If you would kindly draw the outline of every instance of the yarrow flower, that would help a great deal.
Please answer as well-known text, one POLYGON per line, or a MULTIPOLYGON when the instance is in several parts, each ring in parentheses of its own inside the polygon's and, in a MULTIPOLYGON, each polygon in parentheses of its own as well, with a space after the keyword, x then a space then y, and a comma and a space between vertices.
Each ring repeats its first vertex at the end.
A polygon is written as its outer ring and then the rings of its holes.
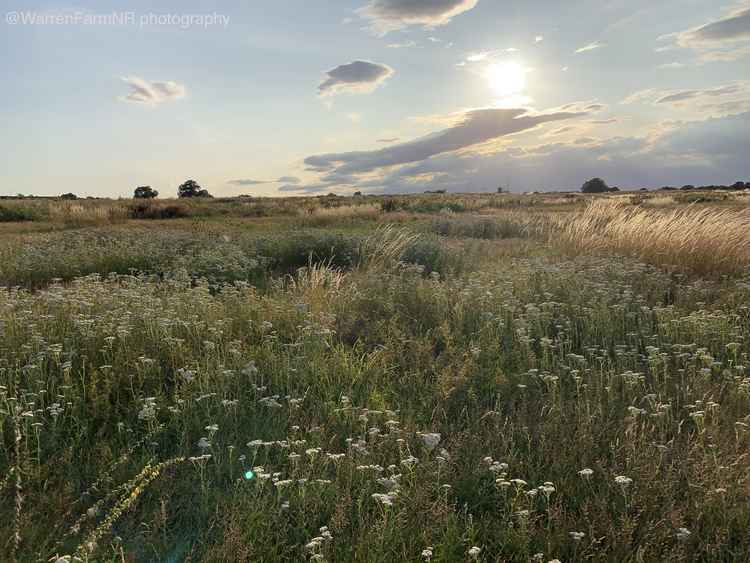
POLYGON ((572 531, 570 533, 569 531, 569 535, 574 541, 578 542, 585 537, 585 533, 582 532, 572 531))
POLYGON ((479 555, 481 552, 481 548, 480 548, 476 546, 472 546, 468 551, 468 555, 474 559, 477 559, 479 555))
POLYGON ((437 433, 421 433, 419 435, 428 451, 432 451, 439 443, 441 439, 441 434, 437 433))
POLYGON ((676 536, 678 540, 683 542, 688 540, 691 535, 691 533, 687 528, 681 527, 677 529, 677 531, 676 536))
POLYGON ((622 487, 626 487, 632 484, 633 480, 629 477, 621 475, 615 477, 615 482, 622 487))
POLYGON ((585 479, 590 479, 594 472, 591 468, 585 468, 579 471, 578 470, 578 474, 585 479))

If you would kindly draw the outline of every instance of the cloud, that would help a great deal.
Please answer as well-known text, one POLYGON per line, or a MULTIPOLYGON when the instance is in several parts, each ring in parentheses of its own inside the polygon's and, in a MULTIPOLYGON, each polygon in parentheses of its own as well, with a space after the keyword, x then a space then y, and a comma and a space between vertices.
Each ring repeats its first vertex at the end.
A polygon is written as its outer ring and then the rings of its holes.
POLYGON ((279 183, 286 184, 295 184, 300 182, 299 178, 292 176, 283 176, 275 180, 266 180, 244 179, 238 179, 227 182, 229 184, 239 186, 249 186, 269 184, 279 183))
MULTIPOLYGON (((469 110, 459 117, 458 121, 447 128, 414 140, 378 150, 323 154, 311 156, 304 160, 310 170, 341 175, 354 175, 367 173, 382 168, 402 165, 425 160, 436 155, 458 151, 515 133, 531 129, 544 123, 569 119, 585 115, 595 109, 587 110, 574 104, 568 104, 568 110, 562 109, 546 113, 533 113, 526 109, 506 109, 490 108, 469 110)), ((586 107, 595 107, 596 103, 586 107)))
POLYGON ((494 191, 499 184, 510 187, 513 191, 544 190, 578 190, 585 179, 597 176, 605 178, 610 184, 629 189, 667 185, 731 183, 747 176, 746 148, 750 143, 750 112, 732 116, 672 124, 653 135, 602 139, 585 139, 585 144, 555 142, 528 148, 514 146, 489 154, 464 154, 448 153, 364 180, 351 188, 391 193, 421 192, 426 190, 445 189, 449 191, 494 191))
POLYGON ((544 37, 540 35, 539 35, 534 38, 535 43, 537 43, 542 42, 544 39, 544 37))
POLYGON ((391 31, 401 29, 413 25, 421 26, 428 29, 447 24, 452 18, 477 6, 478 0, 370 0, 367 4, 357 11, 359 16, 369 21, 371 31, 379 35, 384 35, 391 31))
MULTIPOLYGON (((660 37, 659 40, 674 40, 674 45, 680 47, 694 50, 700 52, 702 61, 733 60, 750 55, 750 49, 746 46, 738 46, 737 43, 750 41, 750 3, 746 0, 723 17, 700 26, 680 32, 660 37)), ((668 46, 661 49, 669 48, 668 46)))
POLYGON ((497 51, 481 51, 477 52, 471 53, 466 57, 466 62, 481 62, 493 56, 499 52, 497 51))
POLYGON ((564 126, 566 127, 561 127, 549 132, 548 135, 551 136, 559 135, 576 130, 577 128, 573 126, 564 126))
POLYGON ((121 78, 125 83, 129 85, 131 90, 129 94, 121 98, 124 101, 152 105, 156 105, 166 101, 183 98, 186 94, 186 89, 184 85, 173 81, 160 81, 150 82, 142 78, 134 76, 121 78))
POLYGON ((269 180, 240 179, 235 179, 237 180, 233 180, 226 182, 229 184, 239 186, 250 186, 274 183, 273 181, 269 180))
POLYGON ((401 43, 392 43, 387 45, 388 48, 398 49, 403 48, 409 48, 416 47, 417 43, 413 40, 409 40, 401 43))
POLYGON ((686 100, 690 100, 701 97, 712 97, 730 95, 742 92, 744 88, 742 83, 735 83, 711 89, 699 90, 684 90, 665 95, 657 99, 655 103, 660 104, 665 103, 678 104, 686 100))
POLYGON ((305 185, 294 183, 296 184, 289 184, 283 185, 278 188, 278 192, 295 192, 318 193, 325 191, 330 191, 335 184, 328 182, 321 182, 319 183, 305 184, 305 185))
POLYGON ((400 138, 396 137, 392 138, 387 138, 377 139, 377 141, 375 142, 382 143, 392 143, 400 140, 400 138))
POLYGON ((750 40, 750 5, 745 4, 745 6, 735 9, 725 17, 701 26, 679 33, 677 40, 678 44, 685 47, 691 47, 697 44, 713 44, 737 41, 750 40))
POLYGON ((607 118, 609 119, 595 120, 591 120, 590 123, 603 125, 604 124, 611 124, 616 122, 619 120, 616 118, 607 118))
POLYGON ((657 68, 664 69, 677 69, 684 68, 686 65, 683 63, 676 62, 673 62, 669 63, 659 64, 657 68))
POLYGON ((577 54, 586 52, 601 48, 606 44, 600 41, 595 41, 584 46, 580 48, 575 51, 577 54))
POLYGON ((358 60, 353 62, 336 67, 326 73, 327 78, 318 86, 319 94, 323 96, 333 95, 344 92, 355 93, 365 93, 373 91, 392 75, 395 71, 387 65, 365 61, 358 60))
POLYGON ((636 92, 627 97, 622 103, 647 103, 659 106, 670 106, 675 109, 690 110, 703 117, 727 115, 744 112, 750 101, 750 80, 740 80, 713 88, 701 89, 668 90, 648 89, 636 92))
POLYGON ((293 176, 282 176, 277 179, 277 182, 282 183, 292 184, 296 184, 300 183, 301 180, 297 177, 293 176))

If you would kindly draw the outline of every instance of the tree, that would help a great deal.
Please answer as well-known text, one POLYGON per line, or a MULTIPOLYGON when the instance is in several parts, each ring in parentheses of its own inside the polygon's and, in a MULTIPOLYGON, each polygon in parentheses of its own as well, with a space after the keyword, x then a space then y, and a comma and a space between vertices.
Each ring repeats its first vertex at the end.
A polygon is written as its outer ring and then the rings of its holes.
POLYGON ((74 200, 78 199, 77 195, 73 193, 65 193, 60 196, 60 199, 67 200, 74 200))
POLYGON ((207 190, 201 188, 201 187, 198 183, 191 179, 186 181, 178 187, 178 198, 200 197, 204 197, 208 198, 212 197, 207 190))
POLYGON ((138 186, 134 191, 134 198, 139 199, 150 199, 158 197, 158 191, 154 190, 149 186, 138 186))
POLYGON ((501 194, 499 193, 504 193, 504 188, 501 186, 497 188, 496 193, 501 194))
POLYGON ((599 178, 594 178, 587 181, 583 184, 581 188, 581 192, 586 193, 604 193, 609 191, 609 187, 603 179, 599 178))

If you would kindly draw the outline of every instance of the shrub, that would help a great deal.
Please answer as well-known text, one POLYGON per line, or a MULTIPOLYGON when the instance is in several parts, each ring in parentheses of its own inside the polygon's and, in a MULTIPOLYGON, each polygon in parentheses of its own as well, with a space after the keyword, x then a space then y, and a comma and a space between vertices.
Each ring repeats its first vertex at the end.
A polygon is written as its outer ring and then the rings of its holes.
POLYGON ((398 204, 396 200, 392 198, 385 198, 381 203, 381 210, 386 213, 394 212, 398 210, 398 204))
POLYGON ((423 267, 425 275, 433 272, 444 273, 447 269, 447 263, 446 254, 442 246, 438 240, 433 238, 421 238, 407 247, 401 257, 402 262, 409 264, 414 264, 423 267))
POLYGON ((27 208, 11 206, 0 206, 0 222, 11 222, 34 221, 36 217, 32 210, 27 208))
POLYGON ((583 184, 581 188, 581 192, 586 193, 604 193, 610 191, 610 189, 606 182, 600 178, 594 178, 587 181, 583 184))
POLYGON ((138 186, 134 191, 134 198, 139 199, 150 199, 158 197, 158 191, 154 190, 149 186, 138 186))
POLYGON ((254 245, 258 254, 268 258, 270 268, 282 273, 293 273, 299 268, 321 263, 337 268, 349 269, 356 263, 358 255, 357 250, 359 239, 336 234, 310 232, 281 237, 271 237, 258 239, 254 245))
POLYGON ((180 204, 168 204, 160 205, 147 202, 139 202, 129 205, 129 217, 133 219, 170 219, 186 217, 190 215, 188 208, 180 204))
POLYGON ((526 223, 520 215, 510 214, 496 218, 478 219, 465 219, 461 220, 451 219, 436 219, 432 224, 432 230, 439 235, 450 237, 462 237, 484 239, 490 240, 494 239, 519 238, 527 236, 526 223))

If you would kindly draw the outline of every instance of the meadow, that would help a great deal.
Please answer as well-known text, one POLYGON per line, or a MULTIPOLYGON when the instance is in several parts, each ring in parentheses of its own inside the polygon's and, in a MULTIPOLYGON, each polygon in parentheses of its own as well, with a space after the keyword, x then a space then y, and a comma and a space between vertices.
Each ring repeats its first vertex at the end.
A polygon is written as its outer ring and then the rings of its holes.
POLYGON ((750 542, 750 193, 618 193, 614 194, 459 194, 135 202, 131 200, 2 200, 0 206, 0 561, 107 562, 400 562, 749 561, 750 542))

